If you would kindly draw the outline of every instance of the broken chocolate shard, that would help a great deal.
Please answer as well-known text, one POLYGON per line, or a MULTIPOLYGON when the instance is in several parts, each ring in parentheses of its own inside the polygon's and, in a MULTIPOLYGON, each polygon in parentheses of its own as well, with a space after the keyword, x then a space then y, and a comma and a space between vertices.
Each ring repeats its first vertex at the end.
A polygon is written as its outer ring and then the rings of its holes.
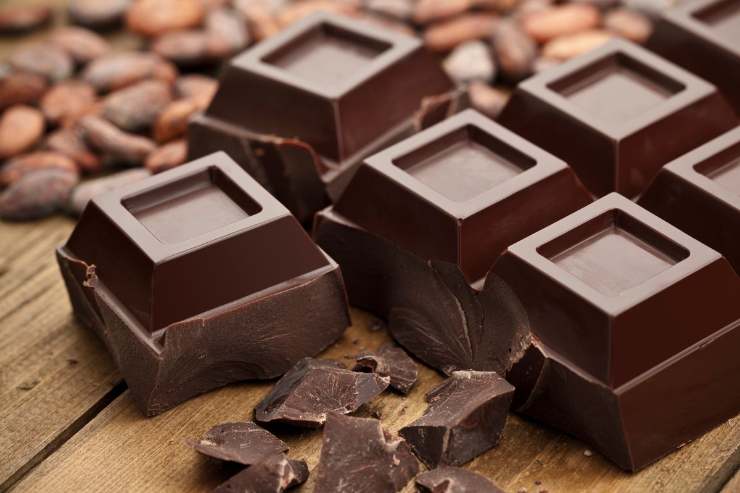
POLYGON ((213 493, 282 493, 287 490, 304 483, 307 479, 309 474, 305 461, 288 459, 284 454, 273 454, 260 462, 242 471, 217 487, 213 493))
POLYGON ((390 377, 390 387, 403 394, 407 394, 416 382, 418 375, 418 371, 415 363, 402 348, 389 344, 382 346, 377 352, 370 352, 362 354, 356 357, 357 364, 354 368, 355 371, 369 371, 378 375, 390 377))
POLYGON ((370 418, 356 418, 331 413, 327 418, 318 468, 315 491, 325 493, 361 493, 394 492, 400 491, 418 472, 419 464, 403 438, 392 436, 382 428, 379 420, 370 418))
POLYGON ((495 446, 500 439, 514 392, 514 388, 495 372, 455 371, 448 379, 427 394, 428 407, 423 416, 400 430, 399 434, 407 440, 416 454, 428 467, 433 468, 442 465, 462 465, 495 446))
POLYGON ((280 422, 303 427, 314 428, 322 426, 331 412, 345 414, 356 411, 360 406, 370 401, 388 387, 391 378, 371 373, 356 372, 346 369, 340 362, 306 358, 300 361, 277 382, 271 391, 255 408, 255 420, 260 423, 280 422))
POLYGON ((190 445, 197 451, 206 456, 221 460, 249 466, 262 461, 267 457, 288 451, 288 446, 281 440, 268 431, 262 428, 252 421, 247 422, 239 422, 223 423, 212 428, 199 440, 190 440, 190 445))
POLYGON ((505 493, 484 476, 462 468, 456 467, 443 466, 432 470, 426 471, 420 474, 414 479, 417 487, 421 493, 505 493))

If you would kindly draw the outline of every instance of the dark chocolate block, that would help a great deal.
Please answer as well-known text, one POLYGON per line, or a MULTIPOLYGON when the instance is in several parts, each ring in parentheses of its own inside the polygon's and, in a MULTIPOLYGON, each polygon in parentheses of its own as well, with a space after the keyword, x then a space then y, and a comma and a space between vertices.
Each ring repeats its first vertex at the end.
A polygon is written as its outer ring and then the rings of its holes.
POLYGON ((279 377, 301 358, 316 354, 338 338, 350 321, 339 267, 312 242, 289 212, 223 153, 216 153, 178 168, 95 197, 86 208, 67 243, 56 252, 77 318, 104 339, 143 413, 156 414, 191 397, 236 380, 279 377))
POLYGON ((308 478, 309 474, 307 464, 302 460, 290 460, 283 454, 275 454, 252 466, 242 471, 217 487, 213 493, 282 493, 287 490, 304 483, 308 478))
POLYGON ((740 275, 740 126, 730 131, 665 166, 639 201, 642 206, 716 250, 727 258, 740 275))
POLYGON ((416 382, 418 374, 417 368, 414 362, 403 349, 391 344, 387 344, 379 349, 377 352, 370 352, 364 353, 356 357, 357 364, 354 369, 356 371, 369 371, 377 374, 381 376, 388 376, 390 379, 390 387, 403 394, 407 394, 416 382))
POLYGON ((740 39, 740 5, 737 0, 698 0, 684 3, 665 12, 655 27, 647 46, 654 51, 716 85, 733 106, 736 112, 740 114, 740 39))
POLYGON ((212 428, 199 440, 193 440, 189 443, 196 451, 208 457, 249 466, 258 463, 268 457, 288 451, 288 446, 281 440, 268 431, 262 428, 253 422, 243 422, 223 423, 212 428))
POLYGON ((415 479, 416 486, 421 493, 505 493, 484 476, 465 469, 457 467, 448 467, 444 466, 432 470, 426 471, 418 475, 415 479))
MULTIPOLYGON (((221 77, 220 88, 206 112, 193 121, 189 134, 190 155, 196 157, 215 150, 235 151, 232 156, 302 220, 326 204, 327 196, 337 197, 364 157, 415 131, 416 117, 425 98, 453 91, 452 83, 420 40, 391 30, 384 30, 360 21, 321 13, 299 22, 233 59, 221 77)), ((451 102, 436 102, 445 106, 451 102)))
POLYGON ((345 493, 349 491, 374 492, 399 492, 418 472, 419 464, 406 443, 402 438, 392 436, 382 428, 379 420, 368 418, 356 418, 331 413, 327 418, 319 461, 315 491, 323 493, 345 493))
POLYGON ((576 172, 585 185, 598 197, 616 190, 629 198, 639 195, 664 164, 736 125, 737 120, 733 111, 714 86, 640 47, 622 40, 613 40, 606 45, 520 83, 499 119, 501 123, 567 162, 576 172))
POLYGON ((384 391, 389 385, 390 377, 347 370, 340 362, 307 358, 300 361, 277 382, 271 391, 255 408, 255 420, 261 423, 280 422, 314 429, 323 425, 329 413, 352 413, 384 391))
POLYGON ((436 259, 459 264, 470 283, 483 278, 496 258, 507 246, 588 203, 591 198, 566 164, 473 110, 466 110, 367 159, 336 203, 333 210, 373 233, 386 238, 424 259, 436 259), (559 197, 546 206, 542 205, 542 197, 559 197))
POLYGON ((597 380, 615 387, 625 384, 683 350, 740 319, 740 281, 726 260, 721 255, 620 195, 613 193, 511 246, 495 265, 492 271, 506 282, 524 306, 531 330, 548 348, 566 358, 597 380))
POLYGON ((504 427, 507 415, 514 391, 513 387, 495 372, 455 371, 448 379, 427 394, 426 399, 429 404, 423 416, 400 430, 399 434, 407 440, 418 457, 431 469, 441 465, 462 465, 497 445, 504 427))

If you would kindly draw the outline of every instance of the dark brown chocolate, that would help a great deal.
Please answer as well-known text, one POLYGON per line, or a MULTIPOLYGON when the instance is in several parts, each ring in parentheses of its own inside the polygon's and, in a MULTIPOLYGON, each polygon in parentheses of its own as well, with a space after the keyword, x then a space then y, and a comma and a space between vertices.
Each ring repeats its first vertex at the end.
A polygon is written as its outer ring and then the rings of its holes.
POLYGON ((428 407, 422 417, 400 430, 399 434, 406 439, 418 457, 431 469, 441 465, 462 465, 497 445, 502 433, 513 394, 514 388, 495 372, 455 371, 448 379, 427 394, 428 407))
POLYGON ((377 352, 370 352, 364 353, 356 357, 357 364, 354 369, 356 371, 369 371, 377 374, 381 376, 388 376, 390 379, 390 387, 403 394, 408 394, 416 382, 418 375, 418 371, 415 363, 402 348, 389 344, 382 346, 377 352))
POLYGON ((249 421, 245 422, 224 423, 211 428, 200 440, 193 440, 189 443, 196 451, 208 457, 249 466, 258 463, 268 457, 288 451, 288 446, 281 440, 255 423, 249 421))
POLYGON ((505 493, 482 475, 476 473, 462 468, 444 466, 432 470, 426 471, 420 474, 414 479, 419 492, 424 493, 505 493))
POLYGON ((309 472, 305 461, 288 459, 284 454, 275 454, 242 471, 217 487, 213 493, 282 493, 287 490, 304 483, 308 478, 309 472))
POLYGON ((604 46, 530 78, 519 84, 498 120, 504 125, 567 162, 593 194, 603 196, 614 190, 633 198, 641 193, 664 164, 736 125, 737 119, 733 111, 714 86, 640 47, 626 41, 612 40, 604 46))
POLYGON ((551 426, 579 437, 619 466, 631 472, 642 468, 740 412, 740 394, 730 392, 740 373, 740 361, 735 355, 740 339, 740 280, 722 256, 618 194, 611 194, 509 248, 492 270, 503 278, 522 301, 533 334, 530 345, 506 376, 517 389, 513 409, 551 426))
POLYGON ((327 196, 336 197, 343 189, 363 157, 412 133, 417 126, 416 113, 421 110, 425 98, 450 92, 453 87, 450 80, 419 39, 359 21, 328 14, 319 14, 298 22, 233 59, 226 68, 220 81, 220 88, 206 112, 193 120, 189 137, 190 156, 198 156, 220 149, 234 151, 233 157, 302 220, 326 204, 327 196))
POLYGON ((325 423, 328 413, 352 413, 388 388, 390 377, 375 374, 350 371, 340 363, 335 361, 306 358, 300 361, 277 382, 271 391, 255 408, 255 418, 257 422, 264 423, 276 422, 311 428, 319 427, 325 423))
POLYGON ((680 157, 662 168, 658 175, 638 203, 644 207, 724 255, 733 266, 736 272, 740 275, 740 126, 680 157))
POLYGON ((663 13, 660 20, 656 25, 647 45, 652 50, 716 85, 734 107, 737 114, 740 114, 740 41, 740 11, 736 0, 700 0, 683 3, 663 13))
POLYGON ((237 380, 279 377, 301 358, 316 354, 340 337, 349 321, 342 279, 337 265, 314 245, 290 213, 222 152, 97 196, 90 201, 67 243, 56 252, 76 316, 105 341, 143 413, 154 415, 198 394, 237 380))
POLYGON ((368 418, 356 418, 331 413, 327 418, 318 468, 315 491, 323 493, 376 492, 399 492, 419 471, 419 464, 406 443, 402 438, 392 436, 382 428, 379 420, 368 418))

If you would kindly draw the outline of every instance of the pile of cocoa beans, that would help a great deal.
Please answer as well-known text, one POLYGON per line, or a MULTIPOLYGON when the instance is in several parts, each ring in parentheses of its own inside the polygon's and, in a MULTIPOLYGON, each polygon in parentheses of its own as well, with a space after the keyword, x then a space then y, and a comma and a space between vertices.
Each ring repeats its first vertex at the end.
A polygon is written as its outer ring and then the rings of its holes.
POLYGON ((63 211, 78 215, 92 195, 108 188, 177 166, 185 161, 187 153, 185 133, 189 116, 206 108, 217 88, 215 76, 221 63, 251 45, 320 10, 361 18, 381 26, 420 36, 454 80, 467 88, 472 105, 494 119, 508 99, 510 88, 523 78, 592 49, 617 35, 641 44, 651 34, 652 18, 675 0, 587 0, 559 3, 551 0, 72 0, 61 11, 44 6, 0 6, 0 36, 17 46, 0 66, 0 215, 4 220, 30 220, 63 211), (46 34, 42 40, 24 41, 25 34, 40 30, 46 34), (120 39, 123 31, 126 43, 110 42, 111 38, 120 39))

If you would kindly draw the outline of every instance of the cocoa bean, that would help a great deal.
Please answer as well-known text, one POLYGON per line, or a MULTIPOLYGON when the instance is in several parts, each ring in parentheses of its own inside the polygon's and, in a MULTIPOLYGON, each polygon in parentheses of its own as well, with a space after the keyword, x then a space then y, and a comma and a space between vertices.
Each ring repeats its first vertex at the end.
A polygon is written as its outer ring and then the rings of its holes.
POLYGON ((16 104, 32 104, 37 102, 45 92, 47 87, 47 82, 45 78, 37 75, 21 72, 16 72, 9 68, 0 69, 0 110, 16 104))
POLYGON ((153 134, 155 139, 158 143, 163 143, 184 135, 187 129, 189 118, 196 112, 202 109, 196 101, 191 99, 181 99, 170 103, 161 113, 155 122, 153 134))
POLYGON ((208 35, 207 54, 210 58, 220 59, 228 57, 236 53, 246 47, 249 42, 249 35, 247 28, 246 20, 241 13, 233 9, 219 8, 208 13, 205 20, 205 28, 208 35))
POLYGON ((495 74, 495 66, 487 45, 481 41, 470 41, 456 47, 443 62, 443 67, 450 77, 455 81, 459 83, 463 83, 475 80, 491 80, 495 74))
POLYGON ((150 37, 160 36, 168 32, 192 28, 200 25, 204 18, 205 12, 204 6, 201 0, 134 0, 126 15, 127 27, 133 32, 150 37))
POLYGON ((160 114, 172 99, 172 92, 170 86, 165 82, 157 80, 151 80, 138 83, 110 94, 104 101, 103 116, 124 130, 133 131, 140 131, 150 128, 160 114))
POLYGON ((43 169, 60 169, 74 173, 78 173, 78 168, 74 161, 62 154, 56 152, 42 151, 37 151, 27 154, 20 155, 8 161, 0 170, 0 186, 7 186, 17 181, 27 174, 43 169))
POLYGON ((187 154, 187 142, 183 139, 168 143, 151 153, 146 160, 145 167, 154 174, 176 167, 186 162, 187 154))
POLYGON ((29 45, 23 46, 15 50, 11 55, 9 59, 10 65, 19 71, 27 72, 41 76, 51 81, 59 81, 67 78, 72 75, 74 68, 74 64, 70 55, 65 51, 59 47, 50 43, 35 43, 29 45))
POLYGON ((601 15, 598 9, 592 5, 580 3, 574 3, 556 6, 529 14, 522 19, 522 25, 524 29, 534 40, 543 43, 555 38, 595 28, 601 21, 601 15))
POLYGON ((84 181, 76 186, 73 190, 67 205, 67 210, 76 215, 81 214, 89 201, 96 195, 112 190, 121 186, 141 180, 152 174, 146 168, 134 168, 91 180, 84 181))
POLYGON ((494 10, 501 13, 510 13, 516 9, 520 5, 520 0, 473 0, 473 7, 479 9, 487 9, 494 10))
POLYGON ((401 21, 406 21, 410 20, 416 7, 418 9, 418 2, 415 7, 411 0, 366 0, 363 7, 371 12, 401 21))
POLYGON ((211 61, 209 53, 209 34, 203 30, 185 30, 165 34, 159 37, 152 43, 151 48, 153 52, 181 67, 195 67, 203 65, 211 61))
POLYGON ((72 124, 75 120, 85 113, 95 103, 97 96, 93 86, 85 82, 77 80, 71 80, 62 82, 51 87, 43 97, 40 103, 40 107, 44 115, 48 121, 54 124, 62 123, 66 125, 72 124))
POLYGON ((125 132, 106 120, 96 116, 86 116, 80 120, 78 124, 86 143, 103 154, 109 162, 132 165, 141 165, 146 158, 156 147, 153 141, 147 138, 125 132))
POLYGON ((291 3, 287 4, 278 11, 277 16, 277 22, 280 27, 286 27, 308 16, 318 12, 326 12, 343 15, 351 16, 357 14, 359 9, 359 1, 346 1, 340 2, 329 0, 305 0, 301 2, 291 3))
POLYGON ((645 43, 652 32, 653 27, 652 22, 648 17, 641 13, 634 10, 620 8, 611 11, 606 14, 604 18, 604 27, 609 31, 620 36, 637 43, 645 43))
POLYGON ((533 39, 519 27, 518 23, 511 21, 504 21, 498 26, 492 40, 493 51, 502 75, 512 81, 517 81, 533 73, 533 65, 538 52, 537 46, 533 39))
POLYGON ((468 86, 468 93, 471 105, 473 108, 491 118, 496 119, 510 98, 510 92, 497 87, 493 87, 483 82, 475 81, 468 86))
POLYGON ((106 92, 116 90, 149 78, 159 79, 171 83, 177 78, 177 71, 173 64, 152 53, 126 52, 124 53, 112 53, 98 58, 88 65, 82 75, 82 79, 90 83, 100 92, 106 92))
POLYGON ((86 173, 94 173, 99 172, 102 168, 102 163, 100 158, 94 153, 89 148, 81 136, 80 131, 76 128, 62 128, 48 135, 44 143, 44 148, 64 155, 74 161, 80 170, 86 173))
POLYGON ((69 0, 68 13, 72 22, 95 30, 106 29, 120 25, 128 8, 129 8, 132 0, 69 0))
POLYGON ((424 41, 426 46, 433 51, 448 51, 452 49, 456 46, 465 42, 480 39, 486 39, 493 33, 500 21, 499 16, 491 14, 475 13, 473 14, 465 14, 456 18, 438 23, 430 26, 424 33, 424 41))
POLYGON ((18 34, 30 32, 47 24, 51 19, 52 11, 49 7, 38 5, 29 5, 23 6, 19 5, 17 6, 7 6, 0 9, 0 34, 18 34))
POLYGON ((198 74, 190 74, 178 78, 175 83, 175 89, 176 95, 180 98, 185 98, 194 100, 201 109, 205 109, 210 103, 218 88, 218 81, 210 77, 198 74))
POLYGON ((12 157, 22 153, 34 146, 40 139, 43 134, 45 125, 42 113, 38 110, 29 106, 17 105, 9 108, 4 112, 0 118, 0 159, 12 157))
POLYGON ((251 35, 258 41, 273 35, 280 31, 280 27, 270 0, 233 0, 233 7, 239 11, 245 18, 251 35))
POLYGON ((87 29, 76 27, 64 27, 53 32, 50 37, 50 42, 60 47, 70 55, 77 64, 86 64, 95 59, 102 56, 110 51, 110 45, 106 40, 96 33, 87 29))
POLYGON ((543 46, 542 53, 542 57, 563 61, 583 54, 604 44, 612 38, 613 34, 600 30, 589 30, 555 38, 543 46))
POLYGON ((41 169, 25 175, 8 187, 0 196, 0 215, 3 219, 16 221, 36 219, 47 216, 63 207, 69 198, 73 188, 79 181, 78 173, 60 169, 50 168, 48 169, 41 169))
POLYGON ((415 3, 412 17, 415 22, 421 24, 425 24, 430 22, 449 18, 464 13, 473 6, 473 0, 420 0, 415 3))

